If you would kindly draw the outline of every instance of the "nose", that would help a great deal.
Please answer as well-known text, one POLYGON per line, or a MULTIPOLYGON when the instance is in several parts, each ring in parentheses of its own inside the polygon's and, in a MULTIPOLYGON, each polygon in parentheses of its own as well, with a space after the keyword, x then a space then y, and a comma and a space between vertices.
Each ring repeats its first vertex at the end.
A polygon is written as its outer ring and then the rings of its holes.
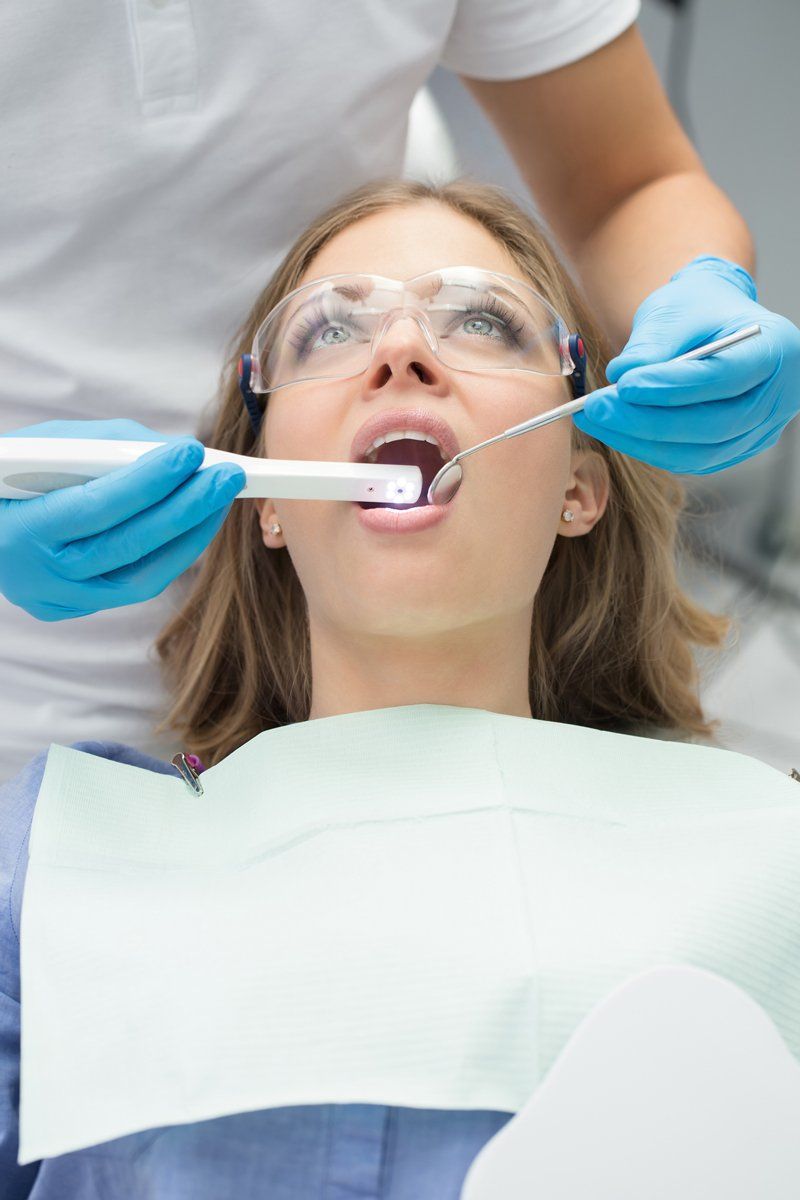
POLYGON ((447 381, 441 362, 433 351, 421 323, 416 317, 406 314, 399 314, 387 323, 380 332, 364 382, 366 392, 379 392, 392 381, 398 386, 411 385, 417 388, 421 383, 434 394, 443 395, 447 393, 447 381))

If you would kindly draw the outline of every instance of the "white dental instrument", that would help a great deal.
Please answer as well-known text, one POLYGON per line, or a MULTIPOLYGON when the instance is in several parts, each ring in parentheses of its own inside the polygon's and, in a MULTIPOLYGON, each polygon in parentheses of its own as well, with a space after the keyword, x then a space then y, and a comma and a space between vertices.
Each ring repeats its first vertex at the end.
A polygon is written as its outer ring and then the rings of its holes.
MULTIPOLYGON (((453 498, 463 480, 463 470, 458 461, 495 442, 512 438, 583 410, 588 396, 582 396, 538 415, 466 450, 460 452, 437 472, 427 491, 428 504, 443 505, 453 498)), ((674 362, 708 356, 761 332, 759 325, 754 325, 665 361, 674 362)))
MULTIPOLYGON (((237 494, 236 499, 259 497, 303 499, 327 499, 392 504, 409 504, 419 499, 423 481, 420 467, 404 465, 276 459, 252 457, 205 447, 205 454, 200 470, 217 463, 232 462, 242 467, 247 477, 246 486, 237 494)), ((84 483, 132 462, 164 442, 66 438, 32 438, 7 436, 0 438, 0 498, 31 499, 47 492, 84 483)))
MULTIPOLYGON (((236 498, 268 497, 272 498, 325 499, 391 504, 414 504, 421 494, 423 481, 420 467, 405 465, 256 458, 206 447, 201 470, 216 463, 234 462, 244 469, 248 481, 236 498)), ((5 437, 0 437, 0 498, 31 499, 53 490, 78 485, 130 463, 163 443, 101 439, 5 437)), ((536 416, 458 454, 438 471, 427 491, 427 503, 443 505, 455 495, 464 477, 460 460, 493 443, 515 437, 582 410, 588 397, 580 397, 536 416)), ((761 332, 759 325, 753 325, 667 361, 680 361, 708 356, 761 332)))

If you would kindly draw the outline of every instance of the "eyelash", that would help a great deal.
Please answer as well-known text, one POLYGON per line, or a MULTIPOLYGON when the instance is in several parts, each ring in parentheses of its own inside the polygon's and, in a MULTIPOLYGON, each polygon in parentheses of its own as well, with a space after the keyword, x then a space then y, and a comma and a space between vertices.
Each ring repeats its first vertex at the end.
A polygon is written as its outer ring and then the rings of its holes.
MULTIPOLYGON (((289 340, 300 361, 306 355, 310 341, 324 328, 337 321, 344 325, 348 324, 362 332, 367 332, 354 321, 346 309, 339 307, 337 311, 325 313, 321 308, 302 318, 302 326, 290 336, 289 340)), ((520 335, 524 328, 524 323, 513 324, 514 316, 513 311, 506 306, 496 297, 488 293, 477 299, 475 307, 467 314, 457 318, 452 322, 468 320, 470 315, 486 315, 494 318, 502 325, 504 333, 517 347, 520 343, 520 335)))
POLYGON ((321 330, 332 323, 337 322, 364 331, 345 309, 339 306, 337 310, 325 313, 321 308, 316 309, 309 315, 302 318, 302 326, 289 337, 289 341, 295 350, 300 361, 307 352, 309 343, 321 330))
MULTIPOLYGON (((470 312, 480 315, 487 315, 496 318, 503 327, 504 331, 516 346, 520 344, 520 335, 524 328, 524 322, 519 322, 515 327, 513 323, 514 315, 512 310, 507 307, 496 297, 488 293, 478 299, 475 308, 470 312)), ((464 320, 469 318, 464 316, 464 320)))

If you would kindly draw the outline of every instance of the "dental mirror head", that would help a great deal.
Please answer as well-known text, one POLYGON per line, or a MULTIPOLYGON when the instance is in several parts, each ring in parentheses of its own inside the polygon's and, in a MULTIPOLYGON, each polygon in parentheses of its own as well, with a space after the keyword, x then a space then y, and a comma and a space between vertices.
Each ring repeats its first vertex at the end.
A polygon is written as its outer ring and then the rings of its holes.
POLYGON ((463 470, 456 458, 445 464, 437 473, 429 486, 427 493, 428 504, 444 505, 452 499, 458 490, 463 478, 463 470))

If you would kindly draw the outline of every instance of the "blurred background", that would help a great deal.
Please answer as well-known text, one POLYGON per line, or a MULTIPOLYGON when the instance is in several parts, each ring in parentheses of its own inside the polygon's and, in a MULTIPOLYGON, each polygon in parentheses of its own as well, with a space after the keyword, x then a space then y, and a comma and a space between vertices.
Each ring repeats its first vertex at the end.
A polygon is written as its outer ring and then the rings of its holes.
MULTIPOLYGON (((756 6, 741 0, 643 0, 639 27, 675 110, 712 176, 747 220, 756 244, 759 302, 800 324, 800 241, 796 226, 800 180, 797 125, 800 112, 800 78, 797 55, 800 39, 800 0, 761 0, 756 6)), ((789 425, 776 446, 726 471, 702 477, 682 476, 690 497, 685 528, 688 551, 680 568, 685 588, 708 608, 734 616, 737 625, 725 654, 700 662, 706 714, 719 720, 718 736, 723 745, 759 758, 782 771, 800 767, 800 421, 789 425)), ((410 119, 406 174, 438 181, 467 173, 503 186, 532 213, 539 215, 528 190, 486 119, 457 78, 440 67, 415 101, 410 119)))

